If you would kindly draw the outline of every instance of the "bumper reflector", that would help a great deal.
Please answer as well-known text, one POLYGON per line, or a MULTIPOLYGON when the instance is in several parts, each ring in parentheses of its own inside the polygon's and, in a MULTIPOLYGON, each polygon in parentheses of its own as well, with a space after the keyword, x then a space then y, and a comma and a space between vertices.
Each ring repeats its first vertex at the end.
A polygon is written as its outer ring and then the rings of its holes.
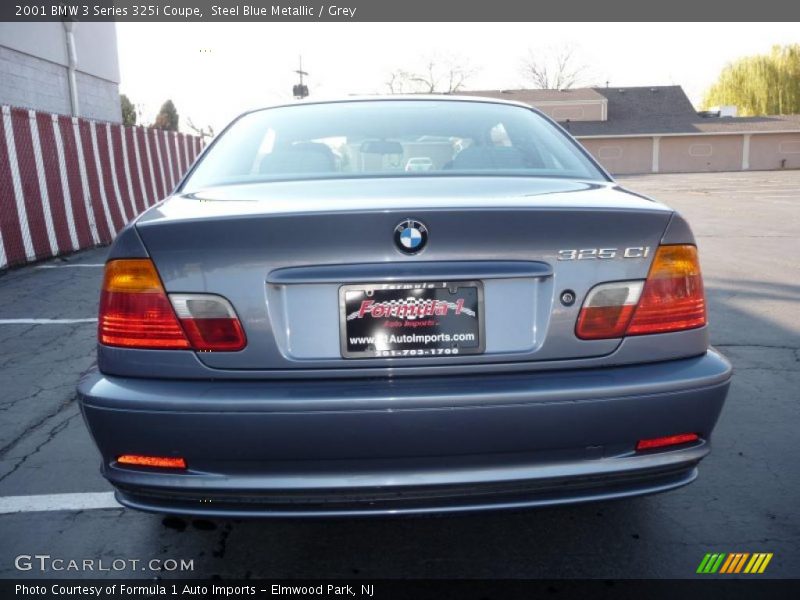
POLYGON ((185 459, 181 457, 161 457, 141 455, 129 455, 122 455, 117 458, 117 463, 125 465, 177 469, 186 469, 187 467, 185 459))
POLYGON ((670 436, 641 440, 638 441, 636 447, 636 451, 648 450, 683 444, 696 441, 699 439, 699 435, 692 433, 685 433, 670 436))

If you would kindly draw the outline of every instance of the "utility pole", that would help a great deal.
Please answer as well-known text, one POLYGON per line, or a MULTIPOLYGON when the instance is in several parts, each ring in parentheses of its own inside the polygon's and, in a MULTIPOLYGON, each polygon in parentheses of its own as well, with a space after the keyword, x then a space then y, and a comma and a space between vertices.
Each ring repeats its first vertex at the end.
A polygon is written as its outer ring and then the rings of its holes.
POLYGON ((303 99, 309 95, 308 87, 304 84, 303 77, 309 75, 309 73, 304 71, 302 65, 302 57, 300 54, 299 59, 299 68, 293 72, 297 73, 299 76, 299 84, 293 85, 293 94, 296 99, 303 99))

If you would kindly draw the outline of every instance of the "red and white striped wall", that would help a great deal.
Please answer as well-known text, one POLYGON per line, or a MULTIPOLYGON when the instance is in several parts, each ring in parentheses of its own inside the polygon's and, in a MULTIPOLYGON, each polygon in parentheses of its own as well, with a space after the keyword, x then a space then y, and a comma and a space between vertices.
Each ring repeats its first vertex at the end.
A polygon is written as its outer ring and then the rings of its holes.
POLYGON ((201 138, 184 134, 140 127, 130 127, 6 106, 2 106, 0 125, 0 270, 13 266, 111 242, 116 234, 126 223, 169 193, 199 154, 202 146, 201 138))

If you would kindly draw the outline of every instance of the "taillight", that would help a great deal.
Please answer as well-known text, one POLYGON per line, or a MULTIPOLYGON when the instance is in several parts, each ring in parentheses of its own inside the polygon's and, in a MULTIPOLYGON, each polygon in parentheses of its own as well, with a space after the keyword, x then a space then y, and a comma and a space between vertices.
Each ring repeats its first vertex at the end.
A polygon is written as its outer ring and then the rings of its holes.
POLYGON ((696 247, 691 245, 667 245, 659 247, 651 266, 641 299, 625 335, 636 335, 677 331, 700 327, 706 324, 706 308, 703 284, 696 247))
POLYGON ((583 304, 576 326, 576 336, 582 339, 604 339, 684 330, 700 327, 706 324, 705 298, 696 247, 691 245, 665 245, 658 248, 646 280, 604 283, 592 288, 583 304))
POLYGON ((246 344, 246 338, 242 327, 232 307, 228 301, 220 296, 201 294, 170 294, 169 298, 177 314, 193 348, 199 351, 237 351, 243 349, 246 344))
POLYGON ((635 309, 644 285, 643 281, 627 281, 602 284, 595 287, 588 294, 578 318, 576 333, 580 339, 601 339, 619 337, 624 335, 635 309))
POLYGON ((121 259, 109 261, 106 265, 100 304, 98 327, 98 339, 101 344, 122 347, 158 349, 188 349, 190 345, 168 299, 154 265, 149 259, 121 259))
POLYGON ((154 265, 149 259, 120 259, 107 262, 101 298, 98 331, 99 343, 111 346, 145 349, 192 349, 198 351, 236 351, 245 347, 246 341, 243 329, 230 303, 222 297, 205 294, 175 294, 167 296, 154 265))

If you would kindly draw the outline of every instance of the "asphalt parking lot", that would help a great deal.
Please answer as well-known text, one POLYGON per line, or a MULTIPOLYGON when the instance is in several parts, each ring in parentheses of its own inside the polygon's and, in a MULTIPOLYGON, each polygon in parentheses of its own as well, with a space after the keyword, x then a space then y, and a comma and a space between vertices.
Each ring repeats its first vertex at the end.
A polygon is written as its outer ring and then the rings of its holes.
POLYGON ((533 577, 692 577, 705 552, 774 552, 766 577, 800 577, 800 474, 797 431, 800 426, 800 171, 783 172, 643 176, 620 180, 630 188, 656 197, 684 213, 697 235, 709 301, 712 343, 732 359, 736 372, 728 400, 715 433, 713 454, 701 464, 700 478, 692 485, 670 493, 631 500, 520 512, 422 518, 304 521, 218 521, 165 518, 114 507, 59 510, 67 500, 57 494, 111 491, 98 472, 98 457, 80 417, 74 394, 75 382, 94 362, 96 303, 106 249, 94 249, 51 262, 23 268, 0 275, 0 512, 0 577, 82 576, 75 572, 17 571, 14 558, 20 555, 46 554, 68 560, 99 559, 192 559, 194 570, 189 573, 156 573, 139 568, 85 576, 313 577, 330 578, 459 577, 516 578, 533 577))

